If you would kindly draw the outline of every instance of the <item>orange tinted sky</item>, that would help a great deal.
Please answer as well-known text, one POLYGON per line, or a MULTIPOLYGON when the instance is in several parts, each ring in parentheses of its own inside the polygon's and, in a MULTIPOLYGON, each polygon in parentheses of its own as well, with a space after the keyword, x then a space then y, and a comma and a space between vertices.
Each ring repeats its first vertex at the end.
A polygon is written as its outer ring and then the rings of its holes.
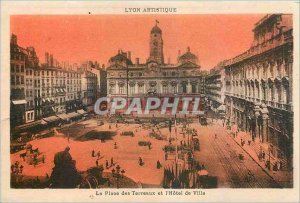
POLYGON ((163 33, 165 62, 170 57, 171 63, 175 63, 179 48, 183 54, 187 46, 191 46, 191 51, 199 56, 200 64, 204 69, 209 69, 217 64, 221 60, 233 57, 248 49, 252 41, 253 37, 252 31, 254 24, 265 15, 263 14, 247 15, 95 15, 61 16, 11 16, 11 32, 17 35, 19 45, 25 47, 34 45, 41 62, 44 62, 44 54, 46 51, 53 53, 54 57, 60 61, 80 62, 84 60, 97 60, 101 63, 107 64, 109 58, 117 53, 118 49, 132 52, 132 59, 139 57, 141 62, 145 62, 149 54, 149 39, 150 31, 154 24, 155 19, 159 20, 159 25, 163 33))

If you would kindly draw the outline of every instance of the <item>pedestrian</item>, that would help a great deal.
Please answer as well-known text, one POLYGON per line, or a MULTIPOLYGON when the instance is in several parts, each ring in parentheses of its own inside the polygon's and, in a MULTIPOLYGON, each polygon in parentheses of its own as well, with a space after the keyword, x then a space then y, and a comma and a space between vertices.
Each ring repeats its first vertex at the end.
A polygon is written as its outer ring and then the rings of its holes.
POLYGON ((140 166, 144 165, 144 163, 141 157, 139 157, 139 164, 140 166))
POLYGON ((149 143, 148 145, 149 151, 151 148, 151 143, 149 143))
POLYGON ((98 162, 98 158, 96 161, 96 164, 97 168, 99 163, 98 162))
POLYGON ((262 159, 262 151, 260 149, 258 157, 261 162, 262 159))
POLYGON ((100 151, 98 151, 97 154, 98 159, 100 159, 100 151))
POLYGON ((45 155, 42 155, 42 163, 45 163, 45 155))
POLYGON ((277 160, 273 166, 273 171, 277 171, 278 169, 278 163, 277 160))
POLYGON ((92 150, 92 157, 95 157, 95 150, 92 150))
POLYGON ((35 167, 37 164, 37 154, 34 154, 33 159, 33 166, 35 167))
POLYGON ((251 140, 248 140, 248 144, 250 147, 251 141, 251 140))
POLYGON ((114 161, 112 156, 111 158, 111 166, 115 165, 114 164, 114 161))
POLYGON ((11 173, 14 173, 15 171, 15 165, 13 163, 11 166, 11 173))
POLYGON ((279 164, 279 170, 282 170, 282 161, 280 159, 279 164))
POLYGON ((120 168, 121 168, 118 164, 116 167, 116 172, 119 173, 120 173, 120 168))
POLYGON ((114 145, 114 149, 117 149, 117 143, 115 141, 114 145))
POLYGON ((22 164, 20 167, 20 172, 19 170, 20 174, 22 174, 24 166, 22 164))
POLYGON ((263 149, 262 153, 262 157, 264 161, 265 159, 265 153, 263 149))
POLYGON ((157 169, 160 169, 161 168, 161 164, 159 160, 157 160, 157 169))
POLYGON ((106 169, 110 168, 109 167, 109 164, 107 159, 106 161, 106 169))

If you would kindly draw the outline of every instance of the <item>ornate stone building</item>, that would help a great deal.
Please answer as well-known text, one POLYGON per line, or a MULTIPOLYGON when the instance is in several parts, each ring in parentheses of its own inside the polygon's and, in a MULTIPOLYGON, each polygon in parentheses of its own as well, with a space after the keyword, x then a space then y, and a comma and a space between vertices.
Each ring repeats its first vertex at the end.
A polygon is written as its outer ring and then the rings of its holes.
POLYGON ((210 105, 211 109, 217 112, 223 113, 225 110, 224 102, 225 98, 225 86, 226 88, 225 81, 225 74, 224 63, 220 62, 217 66, 210 70, 210 72, 205 78, 205 94, 207 98, 210 105))
POLYGON ((225 98, 228 122, 233 125, 237 125, 240 130, 250 132, 253 140, 255 140, 266 143, 271 153, 276 157, 286 158, 289 162, 292 154, 293 126, 292 85, 293 57, 293 38, 292 15, 280 14, 267 15, 256 24, 253 30, 254 34, 254 40, 251 47, 245 52, 225 62, 226 100, 225 98))
POLYGON ((134 97, 146 98, 149 96, 165 97, 186 96, 188 95, 193 96, 204 96, 204 77, 200 71, 200 67, 198 57, 192 53, 189 47, 183 55, 179 54, 177 60, 177 64, 164 63, 162 31, 157 24, 152 28, 150 35, 150 53, 146 63, 141 63, 138 57, 134 64, 131 59, 131 52, 124 52, 119 50, 118 54, 110 58, 107 70, 107 91, 108 97, 113 97, 118 96, 127 97, 129 100, 134 97))
POLYGON ((19 46, 18 47, 17 38, 16 34, 11 36, 10 49, 10 70, 11 78, 10 80, 11 84, 10 89, 11 87, 11 93, 10 97, 11 101, 10 109, 11 113, 11 127, 22 124, 26 122, 26 118, 25 115, 27 102, 25 98, 25 74, 26 54, 26 50, 19 46))
POLYGON ((92 69, 87 70, 77 68, 75 71, 70 68, 63 68, 57 63, 52 54, 45 53, 45 62, 40 64, 39 60, 33 47, 24 48, 18 45, 16 35, 11 34, 10 50, 11 58, 10 63, 11 87, 11 93, 10 97, 11 101, 11 125, 12 129, 16 127, 22 129, 33 127, 40 124, 46 124, 42 120, 50 123, 53 121, 70 119, 80 114, 75 111, 83 112, 83 108, 94 103, 98 96, 97 92, 99 89, 98 81, 100 78, 100 71, 98 68, 99 76, 95 75, 92 69))

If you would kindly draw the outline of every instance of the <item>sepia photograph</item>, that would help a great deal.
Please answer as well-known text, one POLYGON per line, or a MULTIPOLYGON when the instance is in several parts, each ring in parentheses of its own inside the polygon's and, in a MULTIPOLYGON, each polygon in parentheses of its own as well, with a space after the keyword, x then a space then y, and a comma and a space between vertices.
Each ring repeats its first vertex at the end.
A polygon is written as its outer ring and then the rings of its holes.
POLYGON ((250 15, 224 15, 132 16, 11 16, 10 63, 11 101, 10 114, 11 188, 17 188, 288 188, 293 187, 293 106, 292 102, 293 56, 293 16, 289 14, 256 14, 250 15), (232 29, 235 24, 239 29, 232 29))
POLYGON ((28 2, 4 2, 1 6, 1 71, 1 111, 0 202, 11 202, 213 202, 275 202, 281 200, 299 202, 299 11, 294 10, 300 6, 291 1, 286 5, 281 2, 222 2, 217 5, 212 2, 169 3, 155 2, 69 2, 36 2, 30 7, 28 2))

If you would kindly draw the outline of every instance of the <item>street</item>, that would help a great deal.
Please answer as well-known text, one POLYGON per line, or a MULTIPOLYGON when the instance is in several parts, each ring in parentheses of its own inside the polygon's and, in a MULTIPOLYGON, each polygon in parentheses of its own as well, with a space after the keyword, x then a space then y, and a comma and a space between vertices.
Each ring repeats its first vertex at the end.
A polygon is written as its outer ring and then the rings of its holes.
MULTIPOLYGON (((64 150, 65 146, 70 146, 73 159, 76 160, 76 166, 80 171, 84 171, 95 165, 95 159, 91 155, 92 150, 102 152, 98 163, 105 165, 106 160, 114 159, 116 164, 120 165, 125 171, 125 175, 129 178, 138 183, 143 187, 162 187, 163 173, 163 169, 156 169, 156 162, 159 160, 162 166, 170 166, 175 160, 169 160, 165 161, 163 147, 169 143, 165 140, 158 140, 148 136, 151 129, 145 129, 136 124, 119 124, 118 126, 112 125, 110 131, 117 132, 113 138, 104 142, 96 139, 82 141, 81 138, 86 132, 98 130, 99 131, 106 131, 110 128, 108 123, 98 127, 96 120, 92 119, 86 121, 82 121, 71 126, 67 127, 71 137, 70 141, 68 142, 62 130, 56 130, 56 135, 53 137, 30 141, 34 148, 39 148, 42 154, 46 155, 46 161, 36 166, 29 165, 21 159, 19 155, 22 151, 12 155, 12 162, 18 161, 24 165, 23 175, 40 176, 50 175, 54 166, 53 159, 56 152, 64 150), (138 141, 148 141, 152 143, 151 149, 145 146, 138 146, 138 141), (125 131, 130 131, 134 132, 134 137, 122 136, 121 133, 125 131), (137 163, 140 156, 146 164, 141 166, 137 163), (114 143, 117 143, 117 148, 114 148, 114 143)), ((277 183, 260 168, 260 166, 231 138, 219 123, 208 124, 206 127, 194 122, 189 126, 197 130, 200 143, 200 151, 194 151, 194 156, 195 160, 204 165, 210 176, 216 176, 218 180, 218 187, 223 188, 269 188, 280 187, 277 183), (243 160, 238 159, 240 154, 244 157, 243 160)), ((177 134, 178 141, 187 141, 187 137, 180 133, 177 134)), ((160 128, 160 133, 167 136, 170 134, 168 128, 160 128)), ((111 172, 114 166, 104 170, 104 172, 111 172)))
POLYGON ((217 187, 226 188, 269 188, 280 187, 271 177, 267 175, 257 163, 246 153, 241 148, 227 133, 225 129, 218 123, 214 123, 207 126, 200 126, 196 124, 192 126, 198 130, 201 148, 201 152, 195 152, 196 161, 197 160, 204 164, 207 169, 212 176, 217 176, 219 182, 217 187), (243 160, 239 160, 239 154, 242 154, 244 158, 243 160), (215 139, 215 134, 218 136, 215 139))

